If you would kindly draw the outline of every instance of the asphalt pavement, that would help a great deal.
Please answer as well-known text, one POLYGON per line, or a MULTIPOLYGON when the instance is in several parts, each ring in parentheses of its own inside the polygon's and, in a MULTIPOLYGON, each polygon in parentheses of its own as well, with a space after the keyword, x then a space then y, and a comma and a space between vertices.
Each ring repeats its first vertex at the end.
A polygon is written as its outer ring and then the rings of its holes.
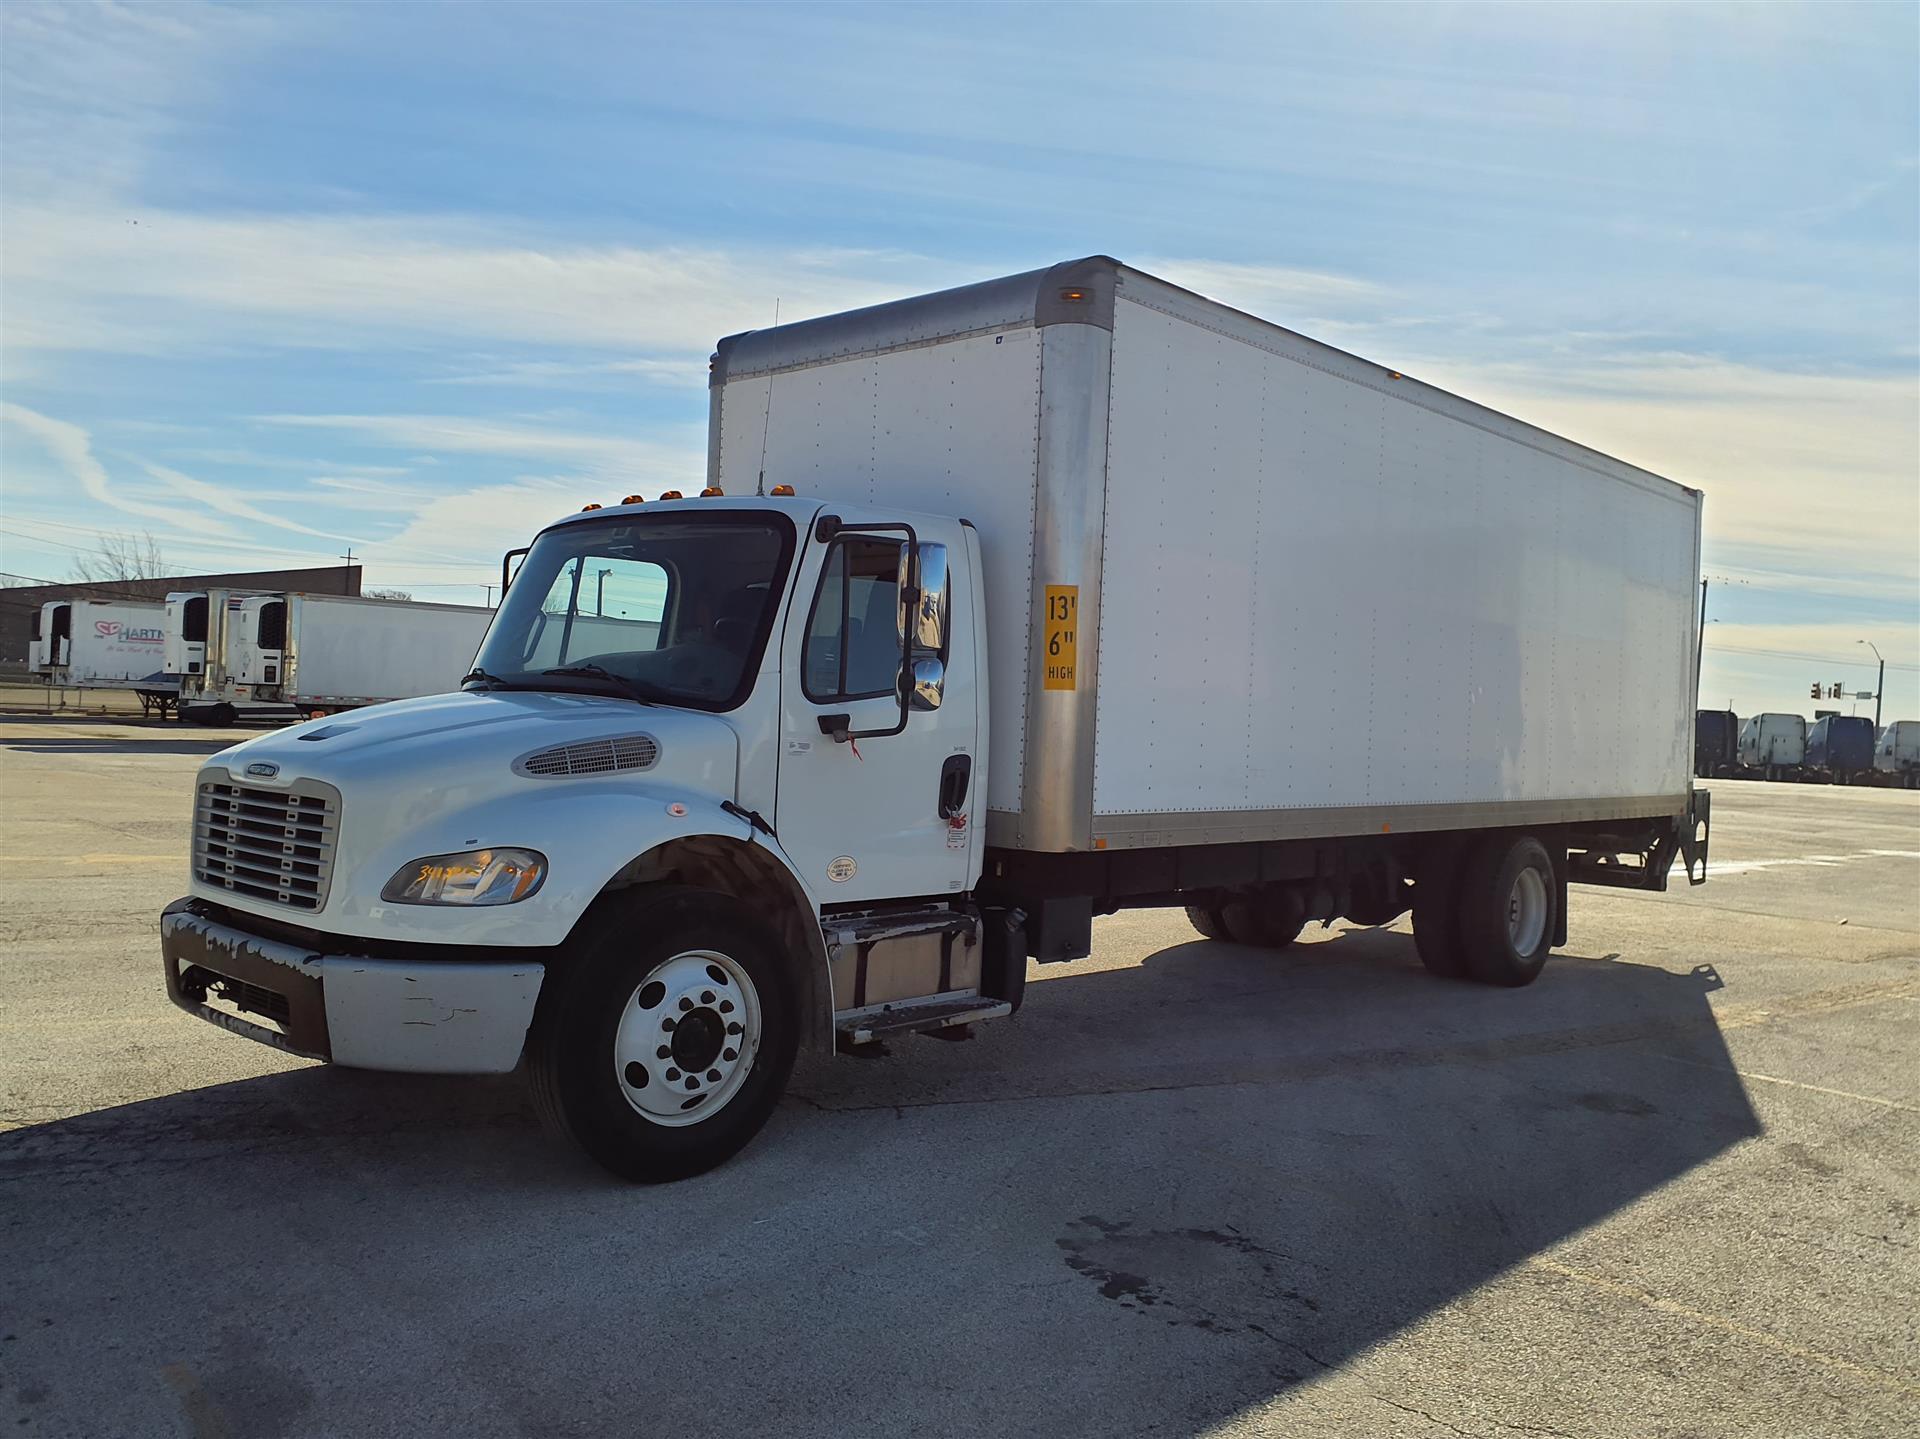
POLYGON ((1034 969, 1024 1011, 956 1045, 913 1038, 879 1059, 806 1062, 767 1132, 714 1174, 663 1189, 618 1184, 541 1135, 516 1081, 389 1076, 310 1066, 221 1032, 169 1007, 159 978, 157 913, 183 889, 191 774, 224 738, 169 725, 0 721, 0 1433, 40 1436, 712 1435, 1875 1436, 1920 1432, 1920 793, 1716 782, 1713 879, 1660 896, 1576 890, 1570 944, 1532 988, 1500 992, 1426 977, 1405 927, 1315 930, 1284 956, 1199 940, 1177 912, 1100 920, 1090 961, 1034 969))

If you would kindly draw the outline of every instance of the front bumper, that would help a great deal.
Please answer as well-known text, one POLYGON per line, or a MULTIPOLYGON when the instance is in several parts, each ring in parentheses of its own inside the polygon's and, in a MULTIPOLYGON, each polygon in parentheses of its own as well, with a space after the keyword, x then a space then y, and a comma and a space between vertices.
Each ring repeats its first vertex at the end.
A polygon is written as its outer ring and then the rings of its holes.
POLYGON ((395 960, 320 952, 252 933, 204 913, 200 902, 182 898, 166 908, 160 922, 167 994, 182 1010, 241 1035, 296 1055, 358 1068, 409 1072, 502 1073, 517 1065, 544 976, 544 965, 519 959, 488 961, 395 960))

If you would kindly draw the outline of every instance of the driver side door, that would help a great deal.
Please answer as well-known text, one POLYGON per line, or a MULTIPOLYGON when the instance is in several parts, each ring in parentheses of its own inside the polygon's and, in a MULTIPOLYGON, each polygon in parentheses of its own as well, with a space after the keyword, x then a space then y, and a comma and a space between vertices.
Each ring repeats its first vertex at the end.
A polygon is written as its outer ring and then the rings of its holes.
MULTIPOLYGON (((936 709, 913 708, 899 733, 858 735, 899 726, 903 655, 902 574, 908 547, 905 529, 843 529, 823 545, 809 546, 811 571, 797 587, 783 643, 782 740, 775 821, 781 845, 824 905, 953 895, 969 888, 973 793, 969 782, 977 725, 970 667, 953 663, 951 621, 944 626, 939 651, 915 649, 923 660, 937 659, 944 669, 936 709), (833 731, 856 736, 837 743, 833 731)), ((969 614, 970 600, 954 593, 948 580, 947 614, 969 614)))

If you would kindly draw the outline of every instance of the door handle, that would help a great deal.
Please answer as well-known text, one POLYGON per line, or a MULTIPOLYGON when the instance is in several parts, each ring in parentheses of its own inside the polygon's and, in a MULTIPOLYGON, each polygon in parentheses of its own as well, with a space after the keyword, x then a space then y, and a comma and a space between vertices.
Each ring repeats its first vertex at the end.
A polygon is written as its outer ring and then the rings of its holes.
POLYGON ((971 764, 970 755, 951 755, 943 762, 940 781, 938 814, 941 819, 951 819, 963 813, 970 780, 971 764))

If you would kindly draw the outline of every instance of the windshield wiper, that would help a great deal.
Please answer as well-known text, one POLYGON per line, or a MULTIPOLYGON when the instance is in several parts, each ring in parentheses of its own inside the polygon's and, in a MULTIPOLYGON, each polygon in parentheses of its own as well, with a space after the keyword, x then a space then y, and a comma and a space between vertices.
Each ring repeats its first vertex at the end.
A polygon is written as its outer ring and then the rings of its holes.
POLYGON ((658 702, 645 694, 630 681, 598 664, 589 662, 575 665, 547 669, 540 672, 544 676, 592 678, 608 682, 617 688, 621 694, 642 705, 655 706, 658 702))

